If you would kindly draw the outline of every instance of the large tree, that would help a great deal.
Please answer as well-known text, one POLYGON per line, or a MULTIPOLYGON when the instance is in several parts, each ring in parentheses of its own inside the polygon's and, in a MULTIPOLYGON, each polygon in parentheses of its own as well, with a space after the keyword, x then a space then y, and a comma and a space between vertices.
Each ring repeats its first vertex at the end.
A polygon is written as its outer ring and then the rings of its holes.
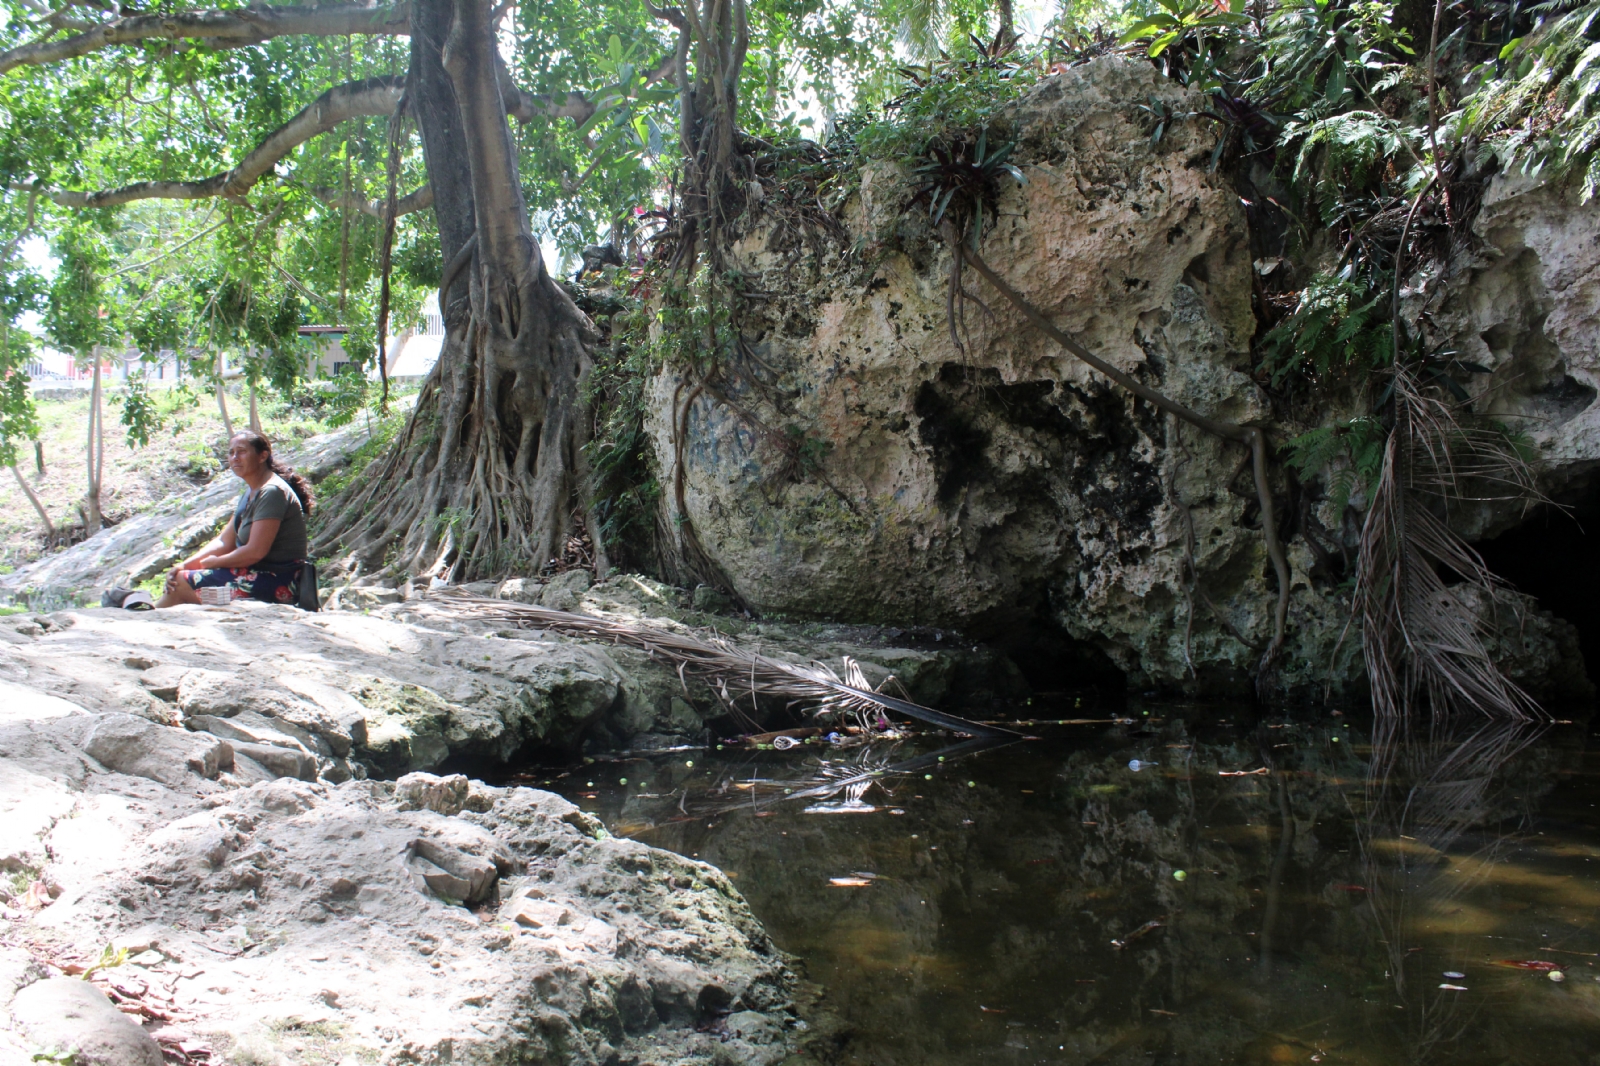
POLYGON ((827 107, 892 61, 861 30, 877 11, 898 24, 901 6, 864 0, 770 0, 753 14, 742 0, 700 0, 675 8, 646 0, 558 1, 515 10, 486 0, 426 0, 145 12, 106 0, 73 0, 49 9, 37 0, 0 0, 0 92, 0 174, 11 199, 91 213, 153 199, 221 204, 217 253, 181 260, 188 280, 141 279, 136 286, 139 322, 159 313, 164 337, 183 319, 213 342, 262 343, 247 323, 290 320, 275 310, 295 304, 350 323, 368 349, 387 327, 391 267, 437 287, 447 331, 441 357, 396 445, 324 523, 319 546, 458 580, 541 564, 555 556, 575 524, 590 526, 583 449, 591 421, 582 386, 596 337, 593 325, 547 270, 534 223, 567 246, 608 227, 621 208, 669 190, 679 271, 720 262, 718 230, 742 197, 740 96, 753 100, 743 124, 772 138, 798 130, 780 102, 801 85, 827 107), (310 153, 301 147, 334 130, 346 131, 339 150, 310 153), (427 209, 431 223, 396 226, 396 219, 427 209), (324 91, 295 110, 300 85, 324 91), (292 220, 306 224, 290 239, 273 236, 292 220), (420 135, 421 159, 409 150, 412 127, 420 135))
MULTIPOLYGON (((373 558, 399 549, 402 562, 420 571, 466 576, 552 558, 583 505, 581 451, 586 420, 580 388, 595 335, 590 322, 548 272, 530 221, 508 116, 558 118, 584 127, 611 103, 572 93, 556 100, 519 91, 497 47, 496 27, 505 8, 493 11, 487 0, 420 0, 408 5, 270 6, 163 14, 120 14, 119 9, 86 0, 48 13, 41 9, 44 37, 0 52, 0 73, 79 59, 116 47, 151 50, 151 42, 167 42, 157 61, 190 51, 251 46, 282 38, 410 34, 410 68, 402 74, 364 78, 334 86, 270 131, 231 165, 210 175, 151 180, 101 189, 73 188, 19 177, 13 163, 10 188, 71 208, 105 208, 146 199, 221 199, 238 205, 301 144, 355 117, 372 116, 389 120, 389 157, 397 161, 408 122, 420 131, 428 183, 414 190, 398 188, 402 169, 391 164, 386 188, 373 198, 360 189, 315 187, 307 191, 343 210, 360 210, 390 232, 400 214, 432 206, 444 270, 439 300, 448 332, 437 371, 427 382, 409 426, 374 478, 324 530, 324 540, 373 558)), ((682 48, 663 64, 628 72, 626 90, 670 74, 682 48)), ((387 232, 382 240, 385 261, 392 250, 387 232)))

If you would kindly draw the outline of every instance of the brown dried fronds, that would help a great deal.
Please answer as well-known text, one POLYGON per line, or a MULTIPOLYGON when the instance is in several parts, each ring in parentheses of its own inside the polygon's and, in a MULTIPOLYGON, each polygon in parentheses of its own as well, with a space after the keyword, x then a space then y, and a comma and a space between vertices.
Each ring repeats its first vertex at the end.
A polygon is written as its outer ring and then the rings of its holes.
POLYGON ((1485 622, 1461 594, 1468 586, 1477 589, 1488 602, 1510 603, 1506 586, 1447 522, 1447 508, 1453 501, 1538 497, 1528 464, 1503 435, 1462 427, 1450 405, 1423 392, 1407 369, 1396 368, 1393 390, 1397 421, 1386 445, 1382 468, 1361 535, 1354 610, 1363 627, 1363 645, 1375 710, 1380 717, 1405 717, 1423 702, 1435 716, 1466 710, 1523 720, 1545 716, 1535 701, 1501 673, 1485 649, 1485 622))

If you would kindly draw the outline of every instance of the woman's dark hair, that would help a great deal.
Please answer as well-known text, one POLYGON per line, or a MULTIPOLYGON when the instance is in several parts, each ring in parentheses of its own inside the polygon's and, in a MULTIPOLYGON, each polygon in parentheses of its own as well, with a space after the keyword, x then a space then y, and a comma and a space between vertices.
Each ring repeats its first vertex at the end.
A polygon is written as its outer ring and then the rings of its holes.
POLYGON ((250 430, 239 430, 233 434, 231 440, 242 440, 253 448, 259 455, 266 455, 269 469, 289 484, 300 502, 304 515, 308 517, 312 514, 314 495, 311 486, 308 481, 291 467, 281 464, 273 457, 271 442, 260 434, 250 430))

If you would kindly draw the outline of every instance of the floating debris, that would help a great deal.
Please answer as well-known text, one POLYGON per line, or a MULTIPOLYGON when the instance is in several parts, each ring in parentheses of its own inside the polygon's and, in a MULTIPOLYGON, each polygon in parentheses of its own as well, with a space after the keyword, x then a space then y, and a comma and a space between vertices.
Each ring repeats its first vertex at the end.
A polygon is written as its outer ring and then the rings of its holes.
POLYGON ((1559 971, 1559 964, 1542 960, 1497 960, 1492 964, 1502 967, 1530 971, 1542 972, 1559 971))
POLYGON ((825 802, 814 804, 803 809, 804 814, 863 814, 874 813, 881 809, 876 806, 857 800, 845 800, 837 802, 825 802))
POLYGON ((1116 950, 1121 950, 1133 941, 1150 933, 1159 928, 1163 927, 1164 923, 1161 919, 1152 919, 1121 939, 1112 939, 1111 944, 1116 950))
POLYGON ((1228 770, 1218 771, 1218 776, 1227 777, 1236 777, 1266 775, 1270 773, 1270 769, 1264 766, 1254 770, 1228 770))

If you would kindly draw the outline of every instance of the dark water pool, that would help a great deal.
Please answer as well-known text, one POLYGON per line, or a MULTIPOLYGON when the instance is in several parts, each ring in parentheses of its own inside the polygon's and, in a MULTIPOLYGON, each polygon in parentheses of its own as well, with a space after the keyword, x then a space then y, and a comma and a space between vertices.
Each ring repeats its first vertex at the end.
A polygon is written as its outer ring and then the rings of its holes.
POLYGON ((1400 736, 1334 717, 1315 724, 1270 719, 1219 724, 1216 709, 1187 718, 1164 709, 1116 722, 1051 728, 1043 739, 975 752, 944 749, 932 738, 837 748, 818 743, 780 750, 713 749, 592 763, 566 776, 530 774, 602 817, 618 833, 715 863, 732 876, 777 941, 825 991, 820 1018, 837 1018, 837 1061, 862 1064, 1319 1063, 1600 1064, 1600 770, 1585 728, 1466 727, 1400 736))

